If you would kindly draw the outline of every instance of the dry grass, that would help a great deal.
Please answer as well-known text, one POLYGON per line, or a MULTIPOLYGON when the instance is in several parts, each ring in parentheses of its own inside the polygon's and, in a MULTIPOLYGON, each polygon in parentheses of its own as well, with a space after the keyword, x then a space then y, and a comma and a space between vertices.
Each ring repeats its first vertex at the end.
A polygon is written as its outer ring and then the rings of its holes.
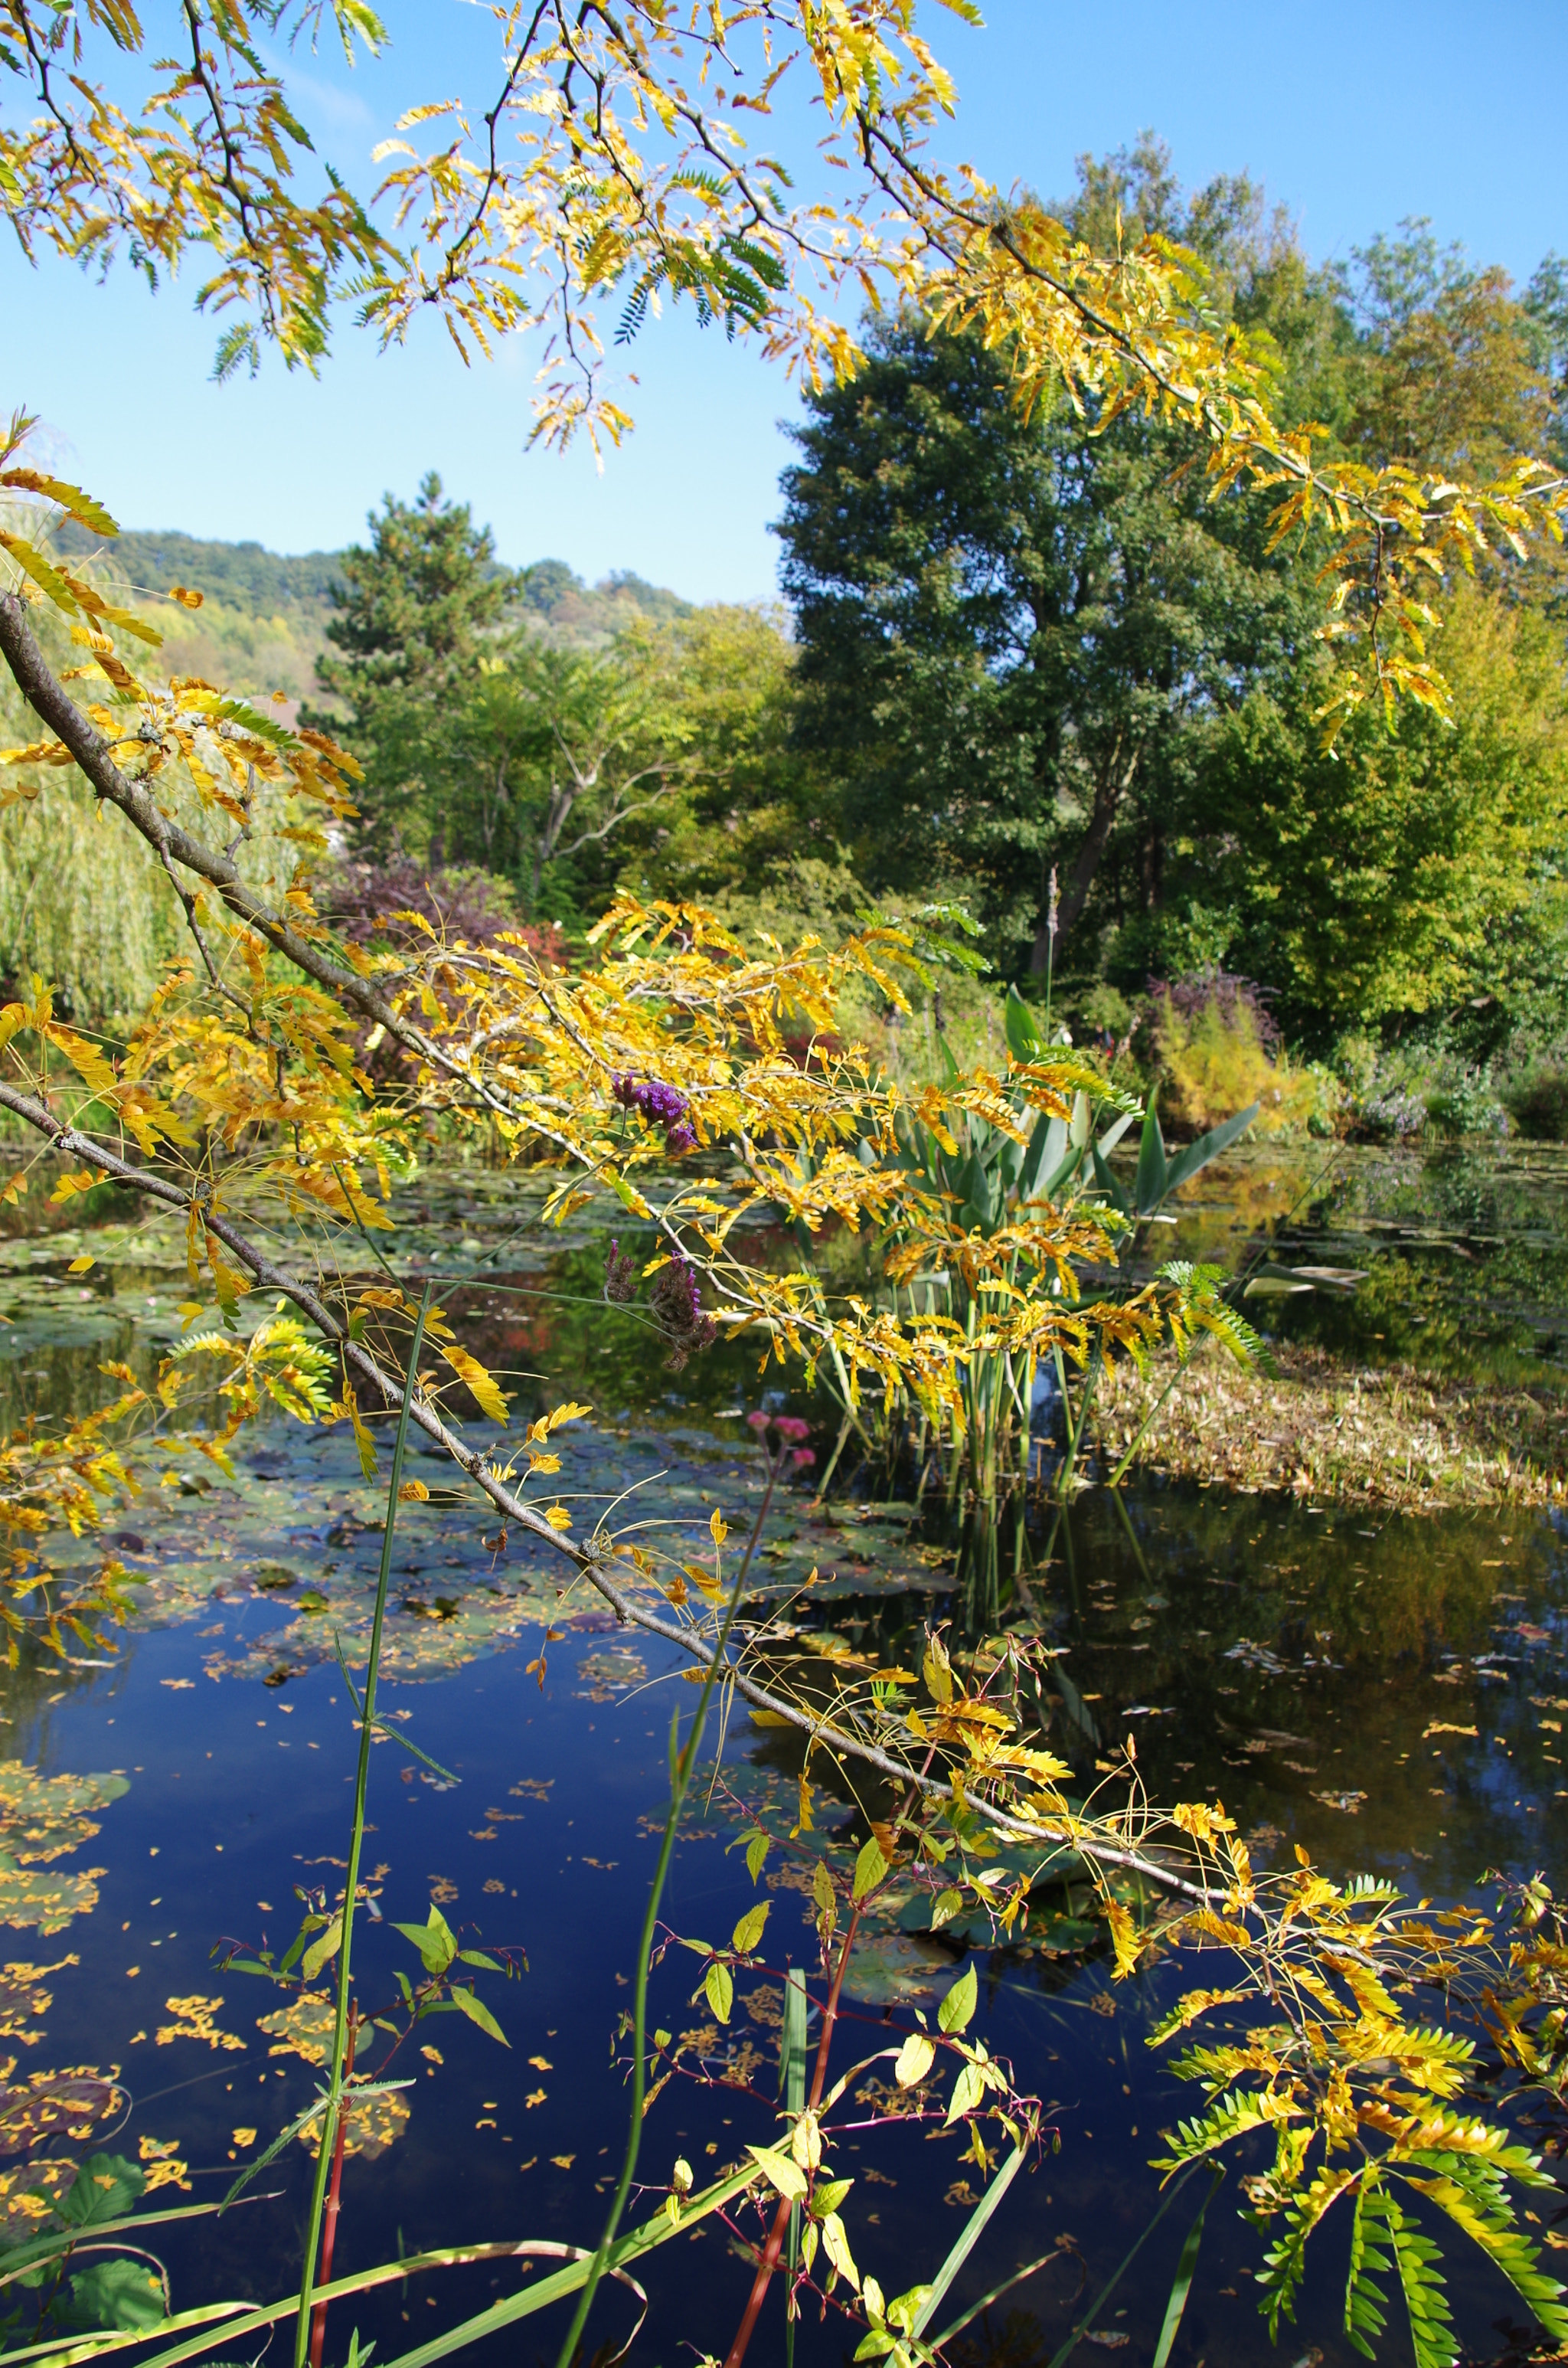
MULTIPOLYGON (((1438 1380, 1410 1368, 1354 1369, 1312 1348, 1280 1348, 1277 1380, 1242 1369, 1211 1343, 1177 1384, 1145 1440, 1138 1461, 1174 1475, 1241 1491, 1282 1490, 1316 1500, 1425 1512, 1465 1506, 1541 1506, 1568 1501, 1568 1398, 1545 1390, 1508 1391, 1438 1380)), ((1157 1360, 1145 1379, 1121 1363, 1101 1383, 1101 1439, 1113 1467, 1171 1375, 1172 1360, 1157 1360)))

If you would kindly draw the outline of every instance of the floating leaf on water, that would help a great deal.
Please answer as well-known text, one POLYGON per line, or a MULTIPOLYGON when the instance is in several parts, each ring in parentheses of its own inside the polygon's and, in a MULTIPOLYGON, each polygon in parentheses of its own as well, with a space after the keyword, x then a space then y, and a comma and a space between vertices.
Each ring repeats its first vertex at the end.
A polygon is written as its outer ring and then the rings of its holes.
POLYGON ((52 1993, 40 1986, 50 1975, 81 1963, 74 1953, 53 1964, 40 1966, 25 1963, 11 1963, 0 1967, 0 2040, 12 2040, 27 2046, 38 2044, 43 2033, 28 2027, 29 2021, 46 2014, 52 2002, 52 1993))
POLYGON ((100 1830, 88 1813, 101 1809, 129 1791, 129 1779, 116 1775, 62 1775, 47 1778, 17 1760, 0 1761, 0 1865, 43 1864, 71 1852, 100 1830))
POLYGON ((108 2328, 129 2332, 150 2329, 161 2324, 169 2307, 163 2282, 145 2262, 122 2257, 97 2263, 70 2278, 72 2303, 65 2315, 68 2322, 94 2328, 108 2328))
POLYGON ((161 2046, 181 2039, 194 2039, 223 2053, 243 2050, 246 2044, 241 2037, 217 2029, 214 2018, 222 2009, 223 1998, 194 1995, 183 1998, 172 1997, 165 2001, 168 2011, 178 2019, 174 2023, 158 2029, 155 2043, 161 2046))
POLYGON ((640 1654, 630 1646, 619 1645, 586 1654, 578 1664, 578 1674, 586 1683, 577 1691, 591 1700, 601 1702, 610 1698, 610 1692, 645 1682, 648 1674, 646 1665, 640 1654))
POLYGON ((114 2078, 100 2074, 95 2066, 78 2066, 58 2071, 36 2071, 21 2082, 0 2081, 0 2157, 37 2155, 50 2139, 62 2135, 84 2141, 97 2123, 114 2118, 125 2109, 125 2095, 114 2078))
POLYGON ((275 2040, 267 2054, 272 2056, 293 2054, 312 2065, 324 2065, 329 2053, 335 2020, 335 2006, 325 1992, 303 1992, 272 2015, 258 2019, 257 2027, 275 2040))
MULTIPOLYGON (((410 2107, 402 2092, 391 2091, 358 2099, 351 2097, 346 2115, 345 2154, 373 2160, 390 2148, 405 2128, 410 2118, 410 2107)), ((320 2123, 310 2124, 299 2133, 300 2142, 314 2154, 319 2141, 320 2123)))
POLYGON ((75 1916, 92 1912, 98 1901, 97 1882, 108 1871, 101 1866, 74 1873, 51 1873, 41 1871, 10 1870, 0 1864, 0 1923, 22 1929, 34 1929, 46 1937, 62 1930, 75 1916))
POLYGON ((57 2157, 0 2171, 0 2245, 9 2247, 41 2234, 76 2176, 75 2162, 57 2157))

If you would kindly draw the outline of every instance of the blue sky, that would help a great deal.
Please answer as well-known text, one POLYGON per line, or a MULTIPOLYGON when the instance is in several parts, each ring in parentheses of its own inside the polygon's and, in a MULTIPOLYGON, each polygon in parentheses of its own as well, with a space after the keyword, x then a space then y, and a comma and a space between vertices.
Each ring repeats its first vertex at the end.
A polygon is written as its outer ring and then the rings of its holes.
MULTIPOLYGON (((347 325, 319 383, 268 362, 257 381, 211 386, 212 326, 191 313, 192 277, 153 298, 126 274, 100 286, 50 260, 30 271, 9 244, 0 247, 0 308, 6 359, 0 400, 40 411, 51 432, 54 464, 90 486, 125 524, 259 541, 278 551, 335 547, 355 537, 384 489, 408 495, 429 467, 493 525, 506 560, 560 556, 589 578, 626 566, 696 599, 767 597, 775 588, 777 477, 790 450, 780 425, 798 406, 781 373, 682 315, 656 324, 631 352, 637 434, 597 474, 590 455, 526 450, 535 354, 524 345, 467 371, 435 328, 384 357, 347 325)), ((1115 148, 1151 126, 1169 142, 1185 182, 1246 169, 1293 210, 1313 256, 1341 256, 1406 215, 1430 215, 1437 233, 1526 279, 1547 249, 1568 251, 1568 181, 1551 96, 1568 87, 1568 11, 1558 1, 1317 0, 1311 9, 1267 1, 1129 0, 1086 7, 1056 0, 994 0, 982 33, 931 7, 921 25, 958 77, 961 104, 949 154, 972 157, 1000 184, 1022 180, 1048 194, 1070 188, 1075 154, 1115 148)), ((409 97, 484 95, 487 13, 460 0, 388 0, 395 50, 381 65, 349 77, 336 61, 311 60, 302 109, 319 144, 364 184, 369 147, 409 97)))

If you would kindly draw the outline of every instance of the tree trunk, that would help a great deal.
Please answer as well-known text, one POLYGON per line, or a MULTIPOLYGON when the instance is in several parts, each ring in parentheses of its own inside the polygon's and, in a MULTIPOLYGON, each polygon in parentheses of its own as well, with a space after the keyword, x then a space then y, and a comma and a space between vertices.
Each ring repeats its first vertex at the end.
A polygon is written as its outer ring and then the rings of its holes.
MULTIPOLYGON (((1123 767, 1108 766, 1100 777, 1088 825, 1061 898, 1056 935, 1059 940, 1066 937, 1081 915, 1093 884, 1123 797, 1135 777, 1139 759, 1136 752, 1123 767)), ((1041 921, 1031 948, 1030 970, 1032 975, 1044 976, 1050 954, 1049 924, 1041 921)))

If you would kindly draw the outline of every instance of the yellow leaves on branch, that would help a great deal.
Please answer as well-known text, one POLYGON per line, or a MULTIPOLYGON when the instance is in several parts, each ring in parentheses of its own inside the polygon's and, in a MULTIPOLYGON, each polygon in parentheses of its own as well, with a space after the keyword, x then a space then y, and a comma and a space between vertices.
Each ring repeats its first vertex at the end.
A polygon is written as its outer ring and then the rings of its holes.
MULTIPOLYGON (((273 18, 260 0, 195 8, 204 71, 161 59, 140 109, 118 100, 145 36, 131 12, 7 0, 12 69, 35 104, 24 129, 0 131, 0 183, 23 250, 145 257, 174 272, 188 247, 201 252, 204 306, 224 316, 219 373, 256 361, 265 341, 312 370, 325 355, 335 304, 350 295, 384 343, 402 342, 417 318, 435 311, 467 359, 525 330, 543 336, 536 435, 618 444, 632 422, 601 387, 603 302, 614 301, 621 336, 682 297, 812 384, 856 375, 863 357, 834 299, 851 284, 881 305, 906 302, 1010 354, 1017 403, 1027 412, 1059 386, 1105 421, 1131 407, 1186 425, 1216 498, 1249 485, 1271 499, 1274 542, 1321 529, 1333 548, 1324 572, 1328 638, 1362 646, 1324 705, 1329 733, 1367 696, 1445 705, 1447 689, 1426 655, 1429 579, 1561 528, 1568 486, 1526 461, 1485 486, 1319 461, 1312 428, 1278 427, 1268 358, 1216 312, 1201 259, 1158 235, 1097 252, 1029 199, 1010 196, 973 164, 942 165, 932 145, 957 106, 952 81, 915 28, 915 0, 744 0, 721 13, 633 0, 616 11, 499 6, 494 104, 415 103, 374 155, 386 175, 373 192, 336 175, 320 202, 295 193, 295 122, 282 69, 256 67, 273 18), (790 89, 820 117, 824 171, 799 188, 757 138, 790 89), (67 23, 83 51, 67 82, 57 66, 67 23), (112 60, 116 100, 95 80, 112 60)), ((24 534, 0 539, 19 580, 86 626, 140 631, 24 534)), ((113 533, 113 521, 87 496, 19 461, 17 426, 0 451, 0 488, 113 533)), ((360 0, 335 0, 346 49, 380 48, 380 27, 360 0)), ((135 686, 111 645, 93 655, 119 692, 135 686)), ((869 977, 880 975, 869 943, 855 957, 869 977)))

